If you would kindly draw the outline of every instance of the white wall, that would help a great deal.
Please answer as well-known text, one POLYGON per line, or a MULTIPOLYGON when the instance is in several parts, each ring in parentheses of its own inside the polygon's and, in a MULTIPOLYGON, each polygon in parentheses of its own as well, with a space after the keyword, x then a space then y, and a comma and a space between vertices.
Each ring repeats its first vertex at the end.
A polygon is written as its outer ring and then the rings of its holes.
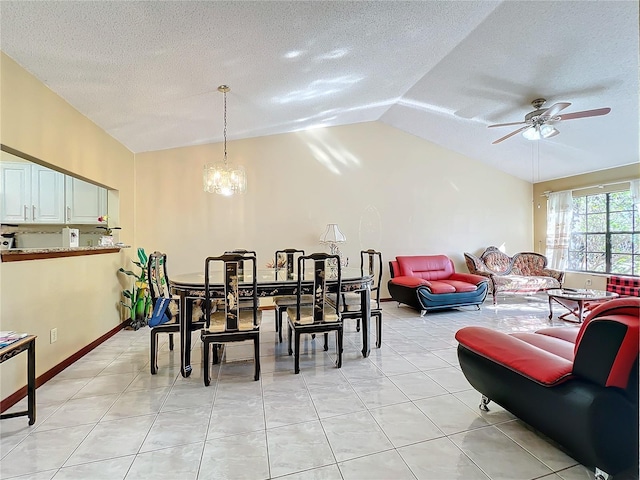
POLYGON ((204 163, 222 160, 222 145, 213 144, 136 154, 136 228, 138 243, 149 251, 160 250, 168 253, 169 275, 202 270, 204 258, 234 248, 257 250, 260 267, 273 258, 274 250, 282 248, 303 248, 309 252, 326 249, 317 242, 327 223, 337 223, 348 239, 341 249, 350 259, 351 266, 358 267, 360 249, 373 248, 381 250, 385 261, 385 285, 388 274, 387 261, 400 254, 445 254, 454 259, 457 269, 466 272, 462 252, 480 252, 489 245, 504 245, 508 253, 532 249, 532 185, 465 157, 379 122, 374 122, 229 142, 229 160, 243 164, 248 174, 248 191, 244 196, 224 197, 203 192, 202 171, 204 163))

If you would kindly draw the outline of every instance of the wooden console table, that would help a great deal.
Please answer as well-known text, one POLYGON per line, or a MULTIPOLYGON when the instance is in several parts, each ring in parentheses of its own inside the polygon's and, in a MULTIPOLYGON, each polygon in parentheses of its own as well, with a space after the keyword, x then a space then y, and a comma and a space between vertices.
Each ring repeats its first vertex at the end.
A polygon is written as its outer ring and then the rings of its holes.
POLYGON ((0 349, 0 364, 24 351, 28 351, 27 382, 27 410, 0 415, 0 419, 11 418, 21 416, 29 416, 29 425, 34 425, 36 418, 36 406, 35 395, 36 391, 35 360, 35 345, 36 335, 29 335, 8 345, 0 349))

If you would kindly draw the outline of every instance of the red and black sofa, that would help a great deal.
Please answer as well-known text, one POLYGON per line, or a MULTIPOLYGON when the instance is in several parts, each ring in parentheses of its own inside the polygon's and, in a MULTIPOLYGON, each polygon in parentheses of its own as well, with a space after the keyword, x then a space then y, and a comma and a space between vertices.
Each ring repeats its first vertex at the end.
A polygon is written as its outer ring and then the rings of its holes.
POLYGON ((430 310, 450 308, 473 305, 478 306, 485 300, 488 290, 488 279, 480 275, 464 273, 456 273, 452 260, 444 255, 423 255, 419 256, 397 256, 395 260, 389 261, 391 278, 388 283, 388 289, 392 298, 399 303, 403 303, 421 311, 421 316, 430 310))
POLYGON ((597 306, 587 317, 580 327, 550 327, 531 333, 503 333, 479 326, 464 327, 456 333, 460 366, 471 385, 482 394, 480 408, 488 411, 487 404, 492 400, 559 444, 574 458, 583 464, 596 468, 596 478, 604 479, 638 465, 639 433, 638 370, 640 298, 617 298, 597 306))

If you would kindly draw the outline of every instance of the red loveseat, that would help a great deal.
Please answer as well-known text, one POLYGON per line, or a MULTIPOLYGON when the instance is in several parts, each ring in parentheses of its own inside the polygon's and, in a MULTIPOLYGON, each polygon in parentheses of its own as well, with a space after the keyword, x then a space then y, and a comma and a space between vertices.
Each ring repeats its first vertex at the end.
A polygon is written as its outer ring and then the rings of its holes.
POLYGON ((446 255, 424 255, 420 256, 397 256, 395 260, 389 261, 391 278, 388 283, 388 289, 391 297, 399 303, 403 303, 421 311, 422 316, 429 310, 449 308, 472 305, 479 306, 485 300, 488 289, 488 278, 479 275, 462 273, 456 273, 453 263, 446 255))
POLYGON ((585 465, 596 468, 596 479, 605 479, 638 465, 638 425, 639 419, 638 374, 640 298, 612 299, 596 307, 587 317, 580 327, 558 327, 546 328, 533 333, 517 333, 507 334, 476 326, 465 327, 456 333, 460 366, 465 376, 472 386, 482 394, 480 408, 486 411, 491 399, 565 448, 571 456, 585 465))

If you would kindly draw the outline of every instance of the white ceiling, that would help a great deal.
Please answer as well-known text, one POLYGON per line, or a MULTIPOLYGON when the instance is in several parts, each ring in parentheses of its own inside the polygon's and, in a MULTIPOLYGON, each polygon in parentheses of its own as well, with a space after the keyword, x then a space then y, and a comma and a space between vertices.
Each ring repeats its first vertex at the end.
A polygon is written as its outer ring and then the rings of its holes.
POLYGON ((339 125, 378 120, 526 180, 536 182, 639 162, 638 57, 638 1, 308 1, 136 1, 118 2, 96 1, 34 2, 1 0, 0 5, 0 48, 62 97, 132 151, 139 152, 222 141, 222 95, 216 89, 222 83, 232 86, 228 98, 228 140, 284 133, 322 125, 339 125), (521 121, 532 108, 529 103, 538 96, 548 99, 547 106, 562 100, 573 104, 562 113, 608 107, 613 110, 606 116, 558 122, 559 136, 533 143, 517 135, 495 146, 490 143, 518 127, 487 128, 488 124, 521 121))

